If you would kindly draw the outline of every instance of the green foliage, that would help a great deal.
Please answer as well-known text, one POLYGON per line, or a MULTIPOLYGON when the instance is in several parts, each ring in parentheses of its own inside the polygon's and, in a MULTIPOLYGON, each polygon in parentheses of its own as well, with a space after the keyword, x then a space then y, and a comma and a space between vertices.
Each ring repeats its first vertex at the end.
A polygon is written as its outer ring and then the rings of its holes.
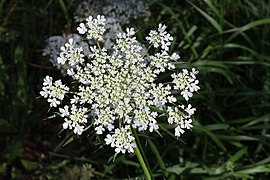
MULTIPOLYGON (((140 137, 140 149, 153 178, 160 179, 263 179, 269 176, 270 168, 269 147, 270 109, 270 38, 270 2, 266 0, 248 0, 244 1, 226 0, 208 0, 198 1, 194 0, 176 1, 154 0, 149 2, 152 15, 148 24, 137 22, 133 24, 143 34, 161 22, 168 25, 168 29, 175 39, 172 51, 180 52, 183 62, 175 63, 177 69, 196 67, 200 72, 199 76, 201 89, 199 93, 195 95, 192 103, 197 107, 193 131, 186 134, 180 139, 175 139, 169 126, 161 125, 160 133, 150 137, 140 137)), ((101 143, 93 133, 87 134, 80 138, 61 131, 61 119, 48 117, 47 106, 44 101, 38 98, 43 78, 46 74, 61 76, 41 54, 45 39, 51 35, 73 32, 72 17, 76 2, 63 0, 55 1, 37 1, 1 0, 0 5, 0 142, 0 178, 11 178, 15 179, 40 177, 46 179, 51 179, 69 177, 70 179, 92 175, 96 178, 142 178, 143 173, 136 158, 133 154, 127 155, 118 155, 113 162, 108 160, 114 155, 109 148, 104 147, 98 149, 96 145, 101 143), (88 169, 81 170, 85 164, 91 164, 88 169)), ((167 73, 161 78, 168 78, 167 73)))

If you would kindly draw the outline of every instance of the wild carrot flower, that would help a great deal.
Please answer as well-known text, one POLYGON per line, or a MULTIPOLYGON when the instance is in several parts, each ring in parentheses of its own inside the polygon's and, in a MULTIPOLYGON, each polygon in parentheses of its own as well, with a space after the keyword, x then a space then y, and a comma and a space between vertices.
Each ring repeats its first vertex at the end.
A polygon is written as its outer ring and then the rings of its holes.
MULTIPOLYGON (((83 48, 75 46, 73 39, 69 39, 68 43, 61 47, 61 52, 58 58, 58 63, 66 63, 70 65, 67 71, 67 75, 71 77, 76 85, 72 87, 72 95, 68 103, 59 108, 59 114, 64 119, 63 128, 73 130, 74 134, 80 135, 93 125, 97 135, 105 136, 105 143, 115 149, 115 153, 132 153, 136 146, 135 139, 132 134, 132 128, 140 132, 150 132, 158 131, 160 111, 162 111, 168 116, 168 123, 174 125, 175 129, 175 136, 179 137, 187 130, 192 128, 192 116, 196 109, 189 104, 186 106, 177 99, 172 92, 172 89, 178 91, 187 102, 199 88, 196 76, 198 72, 194 69, 190 70, 184 69, 180 72, 177 72, 172 61, 176 61, 180 58, 178 54, 168 52, 173 38, 166 30, 166 25, 159 24, 158 30, 151 30, 149 34, 146 38, 150 45, 157 49, 155 54, 146 56, 143 46, 137 41, 134 28, 127 28, 125 32, 118 33, 114 44, 111 48, 106 48, 102 43, 104 34, 106 30, 106 20, 104 16, 98 15, 96 19, 89 15, 85 23, 81 23, 78 28, 79 33, 86 36, 88 40, 94 40, 98 43, 89 47, 90 53, 85 56, 83 48), (166 71, 173 72, 171 76, 173 79, 172 83, 156 83, 159 74, 166 71), (153 111, 151 107, 159 108, 159 112, 153 111)), ((45 77, 41 94, 44 98, 48 98, 51 106, 56 107, 61 103, 69 89, 59 80, 53 83, 51 77, 47 76, 45 77)))

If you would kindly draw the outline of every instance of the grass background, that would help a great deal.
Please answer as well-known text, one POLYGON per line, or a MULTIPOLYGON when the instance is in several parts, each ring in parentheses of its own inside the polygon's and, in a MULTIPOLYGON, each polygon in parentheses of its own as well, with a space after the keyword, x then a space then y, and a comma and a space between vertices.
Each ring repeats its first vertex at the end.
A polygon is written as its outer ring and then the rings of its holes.
MULTIPOLYGON (((171 51, 179 52, 184 63, 176 63, 176 67, 180 69, 184 67, 197 67, 200 72, 199 76, 201 91, 193 97, 192 103, 198 110, 194 118, 194 127, 192 131, 187 133, 179 140, 175 139, 168 129, 163 125, 162 138, 156 134, 151 138, 139 137, 144 151, 142 156, 147 157, 147 164, 152 173, 153 178, 163 179, 270 179, 270 159, 269 155, 270 137, 269 131, 270 125, 270 24, 270 0, 174 0, 170 1, 160 0, 148 1, 151 13, 150 22, 146 24, 139 20, 131 24, 139 30, 139 39, 145 35, 149 29, 156 27, 158 23, 165 23, 175 40, 171 51)), ((143 173, 134 155, 117 156, 115 162, 109 161, 114 154, 108 146, 100 147, 94 132, 83 136, 79 139, 75 137, 72 143, 65 145, 65 143, 72 135, 67 132, 61 132, 61 119, 49 119, 52 112, 48 112, 48 106, 45 100, 38 98, 42 83, 42 79, 48 74, 60 78, 61 74, 53 68, 47 58, 42 56, 42 50, 45 45, 44 40, 52 35, 74 32, 76 25, 72 19, 74 10, 79 2, 75 1, 53 0, 48 1, 20 0, 0 0, 0 178, 7 179, 77 179, 82 178, 89 179, 92 174, 94 179, 127 179, 136 177, 143 178, 143 173), (84 168, 86 164, 91 164, 92 168, 84 168)))

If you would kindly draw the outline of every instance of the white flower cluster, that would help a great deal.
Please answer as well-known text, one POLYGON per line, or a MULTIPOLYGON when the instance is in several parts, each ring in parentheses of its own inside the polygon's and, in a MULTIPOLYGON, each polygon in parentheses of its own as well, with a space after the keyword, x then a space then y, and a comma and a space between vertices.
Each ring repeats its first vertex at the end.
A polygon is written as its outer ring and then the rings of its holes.
POLYGON ((165 25, 159 24, 158 29, 158 31, 155 30, 151 30, 148 37, 145 38, 156 48, 160 46, 163 50, 168 51, 171 44, 171 42, 173 39, 170 34, 166 32, 166 28, 167 28, 165 25))
POLYGON ((98 15, 96 19, 92 19, 94 18, 91 16, 90 16, 86 19, 87 23, 86 24, 82 23, 80 23, 80 27, 77 28, 78 32, 81 34, 87 34, 87 39, 96 39, 98 41, 102 41, 103 39, 103 35, 106 30, 104 26, 105 26, 105 17, 103 16, 98 15))
MULTIPOLYGON (((167 113, 168 117, 168 123, 175 125, 175 135, 178 137, 184 133, 184 129, 190 129, 192 125, 191 117, 195 111, 190 104, 186 107, 183 105, 176 106, 177 100, 171 92, 172 89, 180 89, 182 97, 186 99, 186 93, 182 93, 184 91, 189 91, 188 98, 191 98, 193 92, 198 91, 198 81, 195 76, 197 72, 195 69, 190 72, 185 69, 182 73, 172 75, 174 88, 172 88, 170 83, 163 84, 154 82, 162 71, 163 73, 166 69, 174 71, 175 68, 171 61, 177 61, 180 57, 176 53, 170 54, 169 47, 173 39, 166 30, 166 26, 160 24, 157 31, 151 31, 149 35, 146 39, 150 45, 156 48, 156 53, 146 58, 146 53, 142 53, 144 47, 136 40, 134 28, 127 28, 126 32, 118 33, 115 44, 112 48, 108 49, 102 45, 102 35, 105 31, 106 23, 105 17, 98 15, 97 18, 90 17, 78 27, 78 31, 89 39, 95 38, 97 45, 91 45, 89 55, 85 55, 83 49, 79 47, 75 47, 72 39, 62 47, 58 63, 62 64, 67 62, 70 66, 66 73, 79 84, 72 87, 72 96, 69 104, 59 109, 59 113, 64 118, 63 129, 73 129, 75 134, 81 135, 90 125, 94 126, 95 130, 98 135, 106 134, 105 143, 115 149, 115 153, 129 153, 134 151, 135 143, 135 139, 132 135, 131 127, 140 131, 146 131, 153 132, 159 129, 157 120, 160 115, 156 112, 151 110, 151 105, 167 113), (92 120, 87 120, 90 115, 92 120)), ((41 95, 45 97, 63 99, 65 94, 68 89, 62 85, 56 97, 52 90, 46 91, 48 84, 52 84, 49 77, 45 77, 44 86, 41 95)), ((52 104, 55 107, 61 103, 52 104)))
POLYGON ((169 124, 174 124, 176 125, 175 130, 175 135, 176 137, 180 137, 185 131, 184 129, 190 129, 194 126, 192 126, 192 121, 191 117, 194 113, 196 109, 194 108, 189 104, 185 109, 185 106, 183 105, 177 107, 171 108, 173 107, 168 107, 167 110, 169 116, 168 121, 169 124))
POLYGON ((47 98, 47 100, 50 104, 51 107, 57 107, 64 98, 65 94, 69 91, 69 88, 66 86, 62 84, 61 80, 58 80, 53 83, 53 78, 48 76, 47 75, 44 79, 42 91, 39 93, 45 98, 47 98))
POLYGON ((63 124, 63 128, 66 129, 68 128, 73 130, 75 134, 81 135, 84 130, 84 126, 80 124, 86 124, 87 122, 88 114, 87 116, 88 109, 84 107, 77 107, 77 106, 73 104, 70 109, 72 111, 69 111, 69 106, 64 106, 64 108, 59 108, 59 110, 61 117, 66 117, 64 118, 65 122, 63 124))
MULTIPOLYGON (((116 0, 112 1, 108 0, 104 1, 94 0, 85 0, 79 4, 75 14, 74 18, 76 22, 81 22, 90 16, 95 17, 99 14, 103 14, 107 17, 106 24, 106 32, 99 38, 103 38, 105 47, 110 48, 114 45, 113 43, 115 40, 116 34, 124 32, 121 26, 127 24, 129 21, 129 19, 136 19, 139 17, 148 17, 149 11, 147 11, 148 7, 143 1, 139 0, 116 0)), ((73 33, 68 35, 58 36, 53 36, 49 37, 46 41, 46 46, 43 50, 43 56, 49 56, 49 59, 54 66, 61 71, 62 74, 66 75, 66 70, 70 68, 68 64, 59 64, 57 61, 59 54, 60 47, 64 46, 64 44, 68 42, 68 40, 72 38, 74 42, 74 47, 82 47, 85 55, 89 54, 88 44, 92 45, 96 43, 90 38, 86 41, 78 34, 73 33)), ((97 26, 89 25, 93 28, 86 33, 86 27, 80 25, 79 32, 81 34, 87 33, 89 37, 96 36, 94 31, 100 32, 94 29, 103 26, 98 26, 99 23, 103 23, 101 18, 96 21, 98 22, 93 22, 97 26)), ((93 21, 89 20, 90 24, 93 21)))
POLYGON ((60 54, 60 48, 67 43, 69 39, 73 39, 73 46, 79 48, 81 47, 82 48, 85 55, 89 55, 90 51, 89 52, 89 47, 88 43, 92 43, 90 42, 85 42, 81 36, 77 34, 73 34, 65 35, 65 34, 61 36, 53 36, 49 37, 46 41, 47 46, 43 49, 43 56, 47 56, 51 57, 49 59, 53 65, 55 67, 60 70, 63 75, 66 75, 66 72, 69 67, 70 69, 69 65, 65 64, 59 64, 57 60, 60 54))
POLYGON ((132 135, 128 126, 124 127, 123 127, 115 129, 115 131, 113 135, 109 134, 108 133, 105 139, 106 144, 108 145, 110 144, 113 149, 115 146, 115 152, 118 153, 122 152, 123 154, 127 151, 129 153, 133 153, 136 146, 135 142, 135 138, 132 135))
POLYGON ((175 73, 171 75, 174 80, 173 81, 174 85, 175 83, 174 89, 178 89, 181 91, 181 95, 187 100, 193 96, 193 92, 196 92, 201 88, 197 85, 199 84, 199 80, 196 79, 196 74, 198 74, 198 71, 194 68, 193 67, 191 73, 190 71, 189 73, 187 69, 183 69, 182 72, 182 73, 175 74, 175 73))

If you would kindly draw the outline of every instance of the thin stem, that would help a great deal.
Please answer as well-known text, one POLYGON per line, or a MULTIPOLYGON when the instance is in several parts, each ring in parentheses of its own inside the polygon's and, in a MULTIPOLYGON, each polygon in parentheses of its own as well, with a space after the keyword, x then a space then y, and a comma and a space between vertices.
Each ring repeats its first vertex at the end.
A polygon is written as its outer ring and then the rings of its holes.
POLYGON ((135 153, 143 170, 147 180, 151 180, 151 176, 146 165, 142 156, 138 147, 138 145, 135 149, 135 153))

